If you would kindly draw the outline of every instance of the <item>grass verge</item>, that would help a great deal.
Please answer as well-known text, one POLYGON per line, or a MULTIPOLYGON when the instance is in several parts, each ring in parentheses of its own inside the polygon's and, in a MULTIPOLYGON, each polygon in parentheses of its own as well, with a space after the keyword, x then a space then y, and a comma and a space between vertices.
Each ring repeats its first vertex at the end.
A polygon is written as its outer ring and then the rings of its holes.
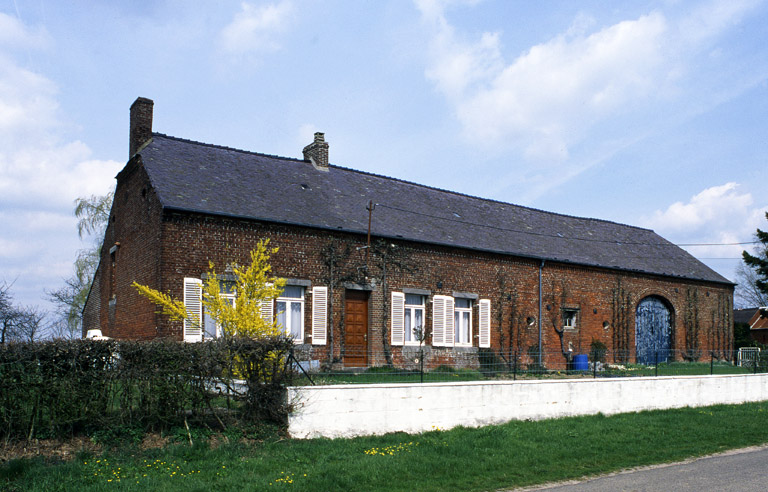
POLYGON ((589 476, 636 466, 673 461, 768 442, 768 426, 764 425, 768 411, 768 402, 726 405, 604 416, 577 417, 535 422, 516 422, 476 429, 458 428, 447 431, 437 430, 417 435, 398 434, 350 439, 289 440, 272 437, 254 444, 234 443, 211 449, 207 440, 198 438, 193 445, 179 444, 143 451, 132 445, 98 455, 81 452, 77 459, 67 462, 52 462, 41 459, 14 460, 0 465, 0 489, 10 491, 54 491, 63 490, 100 491, 142 490, 187 491, 249 490, 422 490, 493 490, 589 476))

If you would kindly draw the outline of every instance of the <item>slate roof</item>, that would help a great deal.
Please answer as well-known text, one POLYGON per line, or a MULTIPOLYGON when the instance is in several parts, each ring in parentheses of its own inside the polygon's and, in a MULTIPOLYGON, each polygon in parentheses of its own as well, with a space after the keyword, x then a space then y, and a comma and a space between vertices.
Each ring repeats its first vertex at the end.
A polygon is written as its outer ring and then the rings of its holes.
POLYGON ((573 217, 437 189, 405 181, 331 165, 328 172, 318 170, 306 161, 262 154, 195 142, 153 133, 153 139, 139 152, 153 186, 164 208, 367 234, 368 223, 367 205, 370 199, 376 204, 371 225, 372 235, 569 263, 723 283, 731 283, 683 250, 650 230, 597 219, 573 217))
POLYGON ((760 308, 748 308, 744 309, 733 309, 733 315, 734 323, 738 324, 739 323, 749 324, 749 321, 758 310, 760 308))

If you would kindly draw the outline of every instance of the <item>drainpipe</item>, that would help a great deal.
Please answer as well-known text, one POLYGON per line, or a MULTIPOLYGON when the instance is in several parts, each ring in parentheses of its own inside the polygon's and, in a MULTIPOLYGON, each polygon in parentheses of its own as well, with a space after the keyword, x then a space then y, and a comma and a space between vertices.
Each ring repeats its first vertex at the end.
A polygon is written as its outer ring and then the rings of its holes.
POLYGON ((538 283, 538 365, 540 369, 542 366, 542 296, 542 271, 545 264, 545 260, 543 258, 539 266, 538 283))

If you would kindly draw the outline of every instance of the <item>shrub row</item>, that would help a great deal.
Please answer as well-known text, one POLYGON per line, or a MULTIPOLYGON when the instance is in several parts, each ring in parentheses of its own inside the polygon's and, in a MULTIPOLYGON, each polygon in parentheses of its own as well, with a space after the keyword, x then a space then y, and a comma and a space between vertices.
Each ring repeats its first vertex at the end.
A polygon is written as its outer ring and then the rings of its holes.
POLYGON ((294 343, 286 336, 257 340, 242 338, 219 339, 204 343, 190 344, 167 340, 143 341, 120 341, 64 340, 0 345, 0 439, 63 437, 100 430, 130 427, 145 430, 164 430, 176 426, 193 424, 225 427, 234 422, 251 423, 263 420, 284 423, 288 410, 284 388, 293 378, 292 365, 286 362, 294 343))

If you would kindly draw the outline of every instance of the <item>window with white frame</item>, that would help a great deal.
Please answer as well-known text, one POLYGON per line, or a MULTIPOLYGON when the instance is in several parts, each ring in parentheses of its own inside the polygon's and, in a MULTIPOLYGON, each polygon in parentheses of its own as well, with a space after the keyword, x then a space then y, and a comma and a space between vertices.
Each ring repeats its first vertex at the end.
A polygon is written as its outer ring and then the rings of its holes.
POLYGON ((455 331, 454 340, 454 344, 458 346, 472 346, 472 300, 467 298, 456 298, 454 305, 454 327, 455 331))
POLYGON ((414 294, 405 294, 404 313, 404 340, 406 344, 419 344, 419 332, 423 332, 425 325, 425 296, 414 294))
POLYGON ((577 327, 577 320, 578 310, 574 309, 563 309, 563 328, 567 330, 575 330, 577 327))
MULTIPOLYGON (((207 309, 204 308, 203 313, 203 336, 204 340, 222 337, 221 336, 225 333, 223 327, 214 319, 210 315, 207 309)), ((229 303, 233 308, 235 305, 235 283, 231 281, 219 281, 220 294, 220 298, 229 303)))
POLYGON ((287 285, 281 294, 276 300, 275 304, 276 312, 276 322, 285 329, 286 334, 298 342, 303 342, 304 336, 304 287, 300 286, 287 285))

